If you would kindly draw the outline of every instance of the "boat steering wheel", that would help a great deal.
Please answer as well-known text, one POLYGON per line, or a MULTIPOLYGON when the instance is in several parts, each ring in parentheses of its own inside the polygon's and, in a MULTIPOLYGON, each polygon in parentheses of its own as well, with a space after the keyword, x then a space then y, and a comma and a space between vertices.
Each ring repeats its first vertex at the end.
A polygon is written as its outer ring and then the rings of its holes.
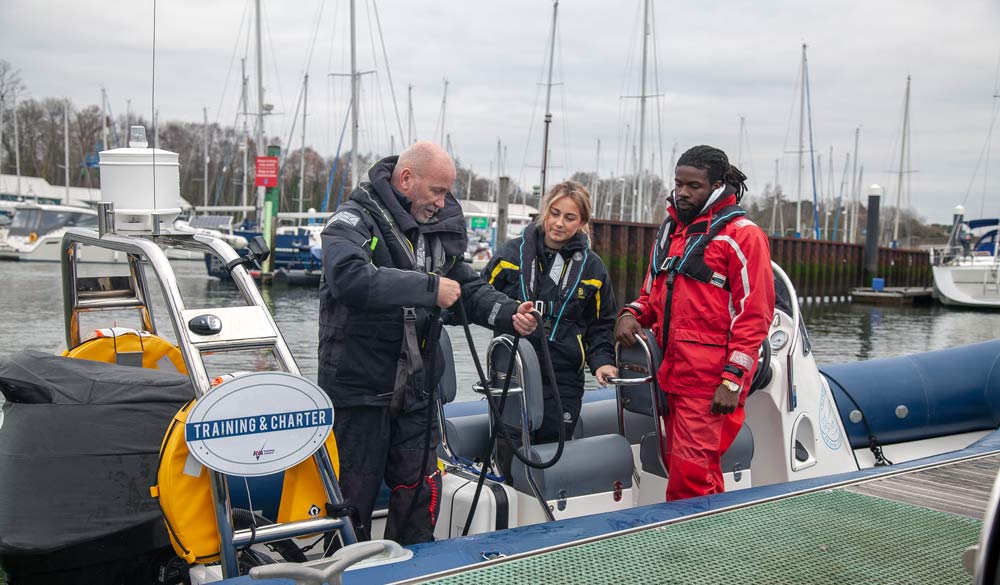
POLYGON ((759 389, 768 385, 772 379, 773 373, 770 362, 771 361, 772 351, 768 338, 765 337, 760 347, 760 354, 756 370, 750 385, 748 396, 752 394, 759 389))

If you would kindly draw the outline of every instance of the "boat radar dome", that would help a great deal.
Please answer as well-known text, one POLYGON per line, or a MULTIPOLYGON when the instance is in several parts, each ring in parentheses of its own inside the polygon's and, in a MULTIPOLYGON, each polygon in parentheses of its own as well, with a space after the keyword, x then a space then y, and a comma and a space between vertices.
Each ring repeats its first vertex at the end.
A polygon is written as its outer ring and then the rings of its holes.
POLYGON ((100 152, 101 197, 103 202, 113 202, 115 217, 115 229, 120 232, 143 233, 158 232, 160 227, 154 221, 169 226, 180 212, 179 203, 179 168, 178 153, 149 148, 144 126, 131 126, 129 134, 129 147, 100 152))

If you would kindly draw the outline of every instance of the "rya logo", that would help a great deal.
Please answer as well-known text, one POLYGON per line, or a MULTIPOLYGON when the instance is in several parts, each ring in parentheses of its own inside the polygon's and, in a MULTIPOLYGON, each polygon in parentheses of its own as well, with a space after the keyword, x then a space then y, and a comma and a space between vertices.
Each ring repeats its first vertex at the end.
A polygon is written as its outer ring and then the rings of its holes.
POLYGON ((259 461, 262 456, 267 455, 271 455, 274 453, 274 449, 261 449, 257 450, 254 450, 253 453, 254 458, 259 461))

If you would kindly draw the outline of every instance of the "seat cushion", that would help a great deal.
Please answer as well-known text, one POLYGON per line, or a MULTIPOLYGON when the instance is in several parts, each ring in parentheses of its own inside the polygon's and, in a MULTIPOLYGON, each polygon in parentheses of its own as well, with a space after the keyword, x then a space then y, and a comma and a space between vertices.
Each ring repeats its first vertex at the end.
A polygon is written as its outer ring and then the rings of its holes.
MULTIPOLYGON (((625 438, 617 434, 610 434, 567 441, 560 459, 554 466, 543 470, 532 469, 532 474, 545 500, 564 498, 613 491, 617 482, 622 489, 632 487, 632 471, 633 465, 631 448, 625 438)), ((527 478, 525 465, 515 458, 512 467, 515 489, 524 493, 532 493, 527 478)), ((531 460, 542 462, 549 461, 557 449, 557 442, 530 447, 531 460)))
MULTIPOLYGON (((471 461, 478 460, 482 461, 486 459, 490 452, 489 436, 490 432, 489 414, 477 414, 446 419, 445 424, 448 444, 455 455, 471 461)), ((445 458, 446 454, 441 450, 438 455, 445 458)))

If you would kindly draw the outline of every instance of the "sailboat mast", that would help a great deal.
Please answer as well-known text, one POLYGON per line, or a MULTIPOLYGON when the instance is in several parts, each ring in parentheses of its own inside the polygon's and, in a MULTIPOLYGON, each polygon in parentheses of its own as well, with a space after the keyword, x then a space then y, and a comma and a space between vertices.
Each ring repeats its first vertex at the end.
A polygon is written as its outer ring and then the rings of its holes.
MULTIPOLYGON (((309 75, 305 74, 303 84, 303 102, 302 125, 300 157, 300 167, 298 207, 298 211, 301 215, 303 209, 305 174, 306 120, 307 116, 308 90, 308 83, 309 75)), ((298 220, 298 225, 302 224, 301 216, 298 220)))
POLYGON ((352 140, 351 171, 351 185, 355 186, 360 183, 359 170, 359 146, 358 142, 359 122, 359 75, 357 71, 356 33, 355 12, 355 0, 350 0, 350 29, 351 51, 351 133, 352 140))
MULTIPOLYGON (((770 225, 770 233, 775 234, 776 220, 779 202, 779 165, 780 159, 775 159, 775 176, 773 188, 773 197, 771 218, 770 225)), ((783 226, 781 236, 784 237, 783 226)))
POLYGON ((101 90, 101 125, 102 147, 105 151, 110 149, 108 138, 107 113, 107 100, 106 91, 103 87, 101 90))
POLYGON ((65 204, 70 205, 70 186, 69 155, 69 100, 65 100, 64 105, 64 170, 65 192, 65 204))
POLYGON ((245 209, 247 205, 248 189, 247 181, 248 171, 249 137, 247 122, 248 108, 248 79, 246 75, 246 60, 244 57, 241 61, 242 87, 241 99, 242 131, 243 129, 242 138, 243 164, 241 198, 241 205, 244 209, 241 219, 246 220, 246 213, 245 209))
POLYGON ((546 187, 548 156, 548 146, 549 132, 552 119, 552 115, 550 109, 554 53, 558 6, 558 0, 553 1, 553 13, 551 34, 549 52, 548 81, 546 87, 546 101, 544 121, 543 147, 540 178, 540 194, 543 198, 546 192, 546 187))
MULTIPOLYGON (((846 220, 844 228, 840 228, 839 221, 842 207, 847 208, 843 203, 845 194, 849 196, 849 192, 847 192, 847 174, 851 158, 850 152, 845 154, 845 163, 842 175, 842 179, 835 209, 835 217, 833 235, 829 240, 836 241, 838 236, 838 230, 846 229, 846 220)), ((831 173, 831 191, 833 186, 831 173)))
POLYGON ((827 234, 828 223, 827 222, 829 215, 829 208, 827 202, 827 194, 822 193, 822 154, 818 154, 816 157, 815 168, 815 173, 819 180, 820 193, 819 194, 818 200, 822 202, 824 213, 824 224, 822 230, 819 228, 818 219, 814 219, 814 226, 816 235, 816 239, 820 239, 827 234))
POLYGON ((441 123, 439 139, 439 143, 443 148, 445 145, 446 109, 447 91, 449 83, 447 79, 444 79, 444 86, 441 109, 441 123))
POLYGON ((15 161, 16 183, 16 194, 20 196, 21 194, 21 178, 20 159, 18 111, 16 89, 12 94, 13 112, 14 139, 15 161))
POLYGON ((414 113, 413 109, 412 94, 413 85, 411 83, 408 87, 408 115, 407 138, 407 146, 413 144, 414 113))
POLYGON ((858 158, 860 126, 856 128, 853 161, 851 188, 849 205, 851 212, 848 217, 848 225, 845 226, 844 241, 853 243, 854 226, 856 221, 858 194, 857 182, 858 170, 858 158), (847 237, 850 236, 850 241, 847 237))
MULTIPOLYGON (((264 141, 264 96, 262 72, 263 68, 262 61, 261 9, 261 0, 255 0, 256 30, 256 57, 257 79, 257 117, 256 140, 256 157, 265 156, 264 141)), ((262 225, 263 219, 260 214, 263 206, 265 191, 264 186, 258 186, 255 208, 255 218, 259 229, 262 225)))
POLYGON ((5 101, 4 98, 4 93, 1 86, 0 89, 0 175, 3 175, 3 164, 5 156, 3 145, 4 110, 5 101))
POLYGON ((209 133, 207 113, 207 107, 203 107, 203 204, 206 208, 210 202, 208 200, 209 196, 208 172, 209 156, 209 133))
POLYGON ((904 114, 902 130, 902 137, 900 151, 900 161, 898 173, 898 182, 896 204, 893 231, 893 241, 898 244, 900 213, 902 201, 903 178, 904 172, 904 164, 906 159, 908 134, 909 114, 910 92, 911 76, 907 75, 907 80, 904 104, 904 114))
POLYGON ((644 0, 643 41, 642 40, 641 73, 640 114, 638 146, 639 149, 638 160, 639 181, 637 198, 633 213, 633 221, 639 221, 639 214, 644 210, 638 209, 639 205, 645 202, 645 165, 644 161, 646 100, 647 64, 649 29, 649 0, 644 0))
POLYGON ((812 190, 813 212, 813 230, 815 239, 820 239, 818 208, 817 189, 817 182, 814 152, 815 152, 812 120, 811 111, 811 100, 807 61, 804 53, 803 58, 803 73, 804 85, 806 92, 806 101, 808 116, 809 148, 810 158, 812 190))
POLYGON ((802 51, 801 79, 800 88, 800 115, 797 178, 796 226, 796 237, 801 237, 802 233, 801 208, 802 204, 802 183, 804 144, 805 116, 805 104, 806 44, 802 44, 802 51))
MULTIPOLYGON (((858 178, 856 185, 856 192, 860 194, 856 206, 855 213, 860 215, 860 197, 861 187, 863 184, 864 165, 859 165, 858 178)), ((855 219, 853 230, 854 230, 851 235, 851 243, 855 243, 858 227, 858 219, 855 219)))
POLYGON ((595 170, 591 182, 590 188, 591 196, 595 206, 594 210, 597 211, 597 205, 598 195, 596 192, 599 182, 600 151, 601 149, 601 140, 597 139, 596 157, 595 164, 595 170))

